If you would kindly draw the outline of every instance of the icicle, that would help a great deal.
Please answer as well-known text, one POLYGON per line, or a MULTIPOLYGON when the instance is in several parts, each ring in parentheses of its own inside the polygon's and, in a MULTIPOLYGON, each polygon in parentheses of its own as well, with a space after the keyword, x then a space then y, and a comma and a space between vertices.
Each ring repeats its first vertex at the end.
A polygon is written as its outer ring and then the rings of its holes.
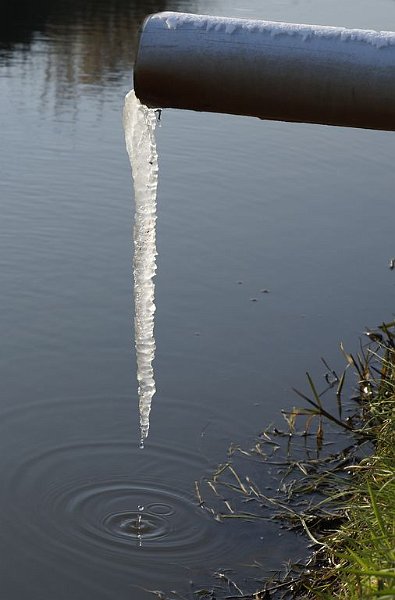
POLYGON ((154 322, 155 305, 154 300, 155 287, 153 279, 156 272, 156 201, 158 178, 158 160, 155 139, 156 116, 154 111, 141 104, 132 90, 126 95, 124 110, 124 126, 126 145, 131 164, 134 185, 135 207, 134 242, 134 261, 133 265, 135 309, 135 338, 140 419, 140 445, 142 449, 149 430, 149 419, 152 398, 156 390, 152 363, 155 355, 154 322))

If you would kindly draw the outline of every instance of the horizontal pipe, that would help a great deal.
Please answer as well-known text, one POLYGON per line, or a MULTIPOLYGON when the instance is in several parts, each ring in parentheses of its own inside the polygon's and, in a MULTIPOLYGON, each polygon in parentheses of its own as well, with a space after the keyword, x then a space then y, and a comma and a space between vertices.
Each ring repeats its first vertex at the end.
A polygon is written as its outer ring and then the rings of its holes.
POLYGON ((312 123, 395 131, 395 33, 228 18, 169 12, 152 14, 145 21, 142 28, 134 73, 135 92, 140 101, 150 107, 173 108, 245 115, 274 120, 312 123))

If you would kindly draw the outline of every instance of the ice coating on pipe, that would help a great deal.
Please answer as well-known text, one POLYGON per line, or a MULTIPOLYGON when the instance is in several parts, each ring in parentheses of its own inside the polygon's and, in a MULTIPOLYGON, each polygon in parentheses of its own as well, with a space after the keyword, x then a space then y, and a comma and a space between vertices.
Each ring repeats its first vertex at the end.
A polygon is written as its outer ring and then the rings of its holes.
POLYGON ((338 39, 345 42, 349 41, 358 42, 380 48, 395 46, 395 33, 390 31, 383 31, 352 29, 341 27, 319 26, 315 25, 299 24, 244 19, 172 12, 167 11, 153 15, 149 19, 153 21, 157 20, 165 23, 168 29, 188 28, 209 31, 223 32, 230 35, 245 32, 260 34, 267 34, 272 37, 281 36, 296 37, 305 42, 312 40, 338 39))
POLYGON ((154 299, 155 288, 153 279, 156 273, 156 203, 158 179, 158 160, 155 139, 156 116, 154 111, 141 104, 133 90, 126 95, 123 117, 126 146, 131 164, 134 187, 135 207, 134 242, 134 260, 133 264, 135 309, 135 339, 140 420, 140 446, 144 447, 144 441, 148 435, 151 402, 156 390, 152 363, 155 356, 154 321, 155 306, 154 299))

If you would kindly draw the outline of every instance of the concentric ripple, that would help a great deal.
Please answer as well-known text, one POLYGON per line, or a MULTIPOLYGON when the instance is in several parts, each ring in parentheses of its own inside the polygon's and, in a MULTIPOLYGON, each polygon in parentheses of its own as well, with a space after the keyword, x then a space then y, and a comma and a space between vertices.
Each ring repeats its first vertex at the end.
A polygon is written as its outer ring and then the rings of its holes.
MULTIPOLYGON (((232 534, 200 508, 194 495, 194 480, 200 478, 207 470, 207 461, 201 453, 177 446, 173 440, 151 440, 143 452, 139 449, 137 436, 130 425, 130 400, 126 398, 111 399, 83 398, 21 405, 2 411, 0 422, 0 441, 6 450, 1 461, 0 528, 10 556, 25 573, 32 569, 32 578, 46 578, 49 572, 56 572, 58 577, 68 580, 71 572, 78 580, 78 590, 84 584, 91 590, 96 584, 95 597, 101 598, 123 582, 123 590, 132 582, 146 587, 159 589, 165 582, 187 577, 186 569, 216 567, 218 554, 239 555, 239 549, 232 534)), ((13 568, 6 555, 0 570, 0 576, 13 568)))
MULTIPOLYGON (((47 594, 43 600, 54 597, 77 600, 118 600, 147 597, 131 592, 131 586, 158 589, 180 585, 191 577, 191 571, 216 570, 219 558, 226 556, 227 567, 254 549, 254 538, 262 557, 262 525, 254 524, 253 531, 246 523, 219 524, 200 508, 194 493, 194 481, 207 473, 208 465, 203 452, 178 445, 174 438, 162 439, 152 436, 144 451, 139 450, 136 431, 130 422, 130 398, 80 398, 18 405, 0 412, 0 440, 3 450, 0 466, 0 528, 3 547, 0 578, 4 582, 15 570, 15 563, 24 577, 11 582, 12 589, 19 585, 18 598, 28 598, 32 585, 40 588, 53 577, 68 588, 64 596, 47 594)), ((272 562, 272 568, 278 567, 280 560, 272 562)), ((270 548, 271 559, 276 555, 270 548)))
POLYGON ((50 494, 41 498, 41 509, 46 515, 57 538, 78 540, 80 549, 93 550, 103 554, 110 550, 129 560, 134 542, 139 542, 140 551, 147 551, 152 558, 156 554, 178 557, 194 560, 202 549, 202 543, 209 552, 210 547, 209 534, 212 524, 193 498, 184 493, 169 488, 162 482, 152 482, 144 480, 134 483, 125 479, 114 479, 106 481, 90 481, 86 483, 71 480, 68 485, 58 486, 52 490, 50 494), (142 504, 144 508, 140 513, 136 508, 142 504), (140 515, 142 524, 137 526, 140 515))
MULTIPOLYGON (((124 565, 130 566, 130 558, 137 552, 149 552, 151 559, 164 555, 174 559, 181 557, 184 562, 194 562, 201 552, 210 553, 210 545, 215 555, 216 537, 210 540, 213 523, 198 506, 196 500, 188 490, 170 486, 163 478, 154 481, 141 474, 134 480, 132 471, 128 476, 126 465, 140 458, 140 452, 131 445, 123 443, 68 445, 32 456, 16 469, 8 481, 8 487, 14 499, 19 499, 19 506, 12 508, 19 511, 14 523, 25 531, 38 528, 43 546, 55 550, 60 548, 87 558, 94 552, 96 560, 105 558, 109 552, 117 555, 117 567, 124 565), (139 513, 141 517, 141 528, 136 527, 139 513), (30 506, 20 510, 25 504, 28 497, 30 506), (142 504, 145 508, 141 513, 136 509, 142 504)), ((177 457, 167 450, 165 454, 168 468, 170 460, 176 461, 177 457)), ((158 455, 158 448, 154 448, 146 454, 158 455)), ((169 472, 165 477, 168 482, 169 472)))
POLYGON ((111 515, 104 521, 104 525, 111 534, 115 534, 123 538, 132 538, 142 544, 142 537, 146 541, 153 538, 159 538, 166 534, 166 521, 149 514, 141 515, 138 511, 133 513, 130 512, 111 515))
MULTIPOLYGON (((103 519, 103 524, 107 532, 112 536, 116 536, 121 541, 128 541, 131 539, 138 541, 141 546, 147 544, 151 545, 155 542, 161 543, 161 540, 169 536, 169 541, 173 544, 180 544, 181 541, 180 536, 186 534, 177 525, 178 519, 186 520, 188 516, 184 514, 186 508, 184 502, 174 494, 161 489, 160 494, 163 498, 168 500, 169 504, 161 503, 151 503, 147 506, 140 505, 142 509, 131 511, 113 512, 103 519), (158 512, 156 507, 160 507, 158 512)), ((142 493, 142 489, 136 490, 140 500, 146 498, 148 499, 154 495, 158 495, 158 491, 154 489, 150 490, 146 488, 142 493)), ((127 490, 133 496, 133 490, 127 490)))

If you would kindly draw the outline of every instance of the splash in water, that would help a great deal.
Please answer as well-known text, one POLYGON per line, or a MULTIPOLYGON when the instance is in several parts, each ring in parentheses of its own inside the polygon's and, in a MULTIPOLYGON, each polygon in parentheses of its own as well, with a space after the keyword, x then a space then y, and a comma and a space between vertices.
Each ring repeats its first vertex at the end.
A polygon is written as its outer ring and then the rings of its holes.
POLYGON ((137 534, 139 547, 143 546, 142 545, 142 523, 144 507, 143 505, 138 505, 137 527, 137 534))
POLYGON ((149 419, 152 398, 156 390, 152 363, 155 355, 154 322, 155 305, 154 300, 155 287, 153 279, 156 272, 156 202, 158 178, 158 160, 155 140, 156 112, 141 104, 132 90, 125 98, 124 117, 124 125, 126 145, 132 168, 135 202, 134 249, 134 260, 135 338, 140 419, 140 446, 144 448, 144 442, 149 432, 149 419))

